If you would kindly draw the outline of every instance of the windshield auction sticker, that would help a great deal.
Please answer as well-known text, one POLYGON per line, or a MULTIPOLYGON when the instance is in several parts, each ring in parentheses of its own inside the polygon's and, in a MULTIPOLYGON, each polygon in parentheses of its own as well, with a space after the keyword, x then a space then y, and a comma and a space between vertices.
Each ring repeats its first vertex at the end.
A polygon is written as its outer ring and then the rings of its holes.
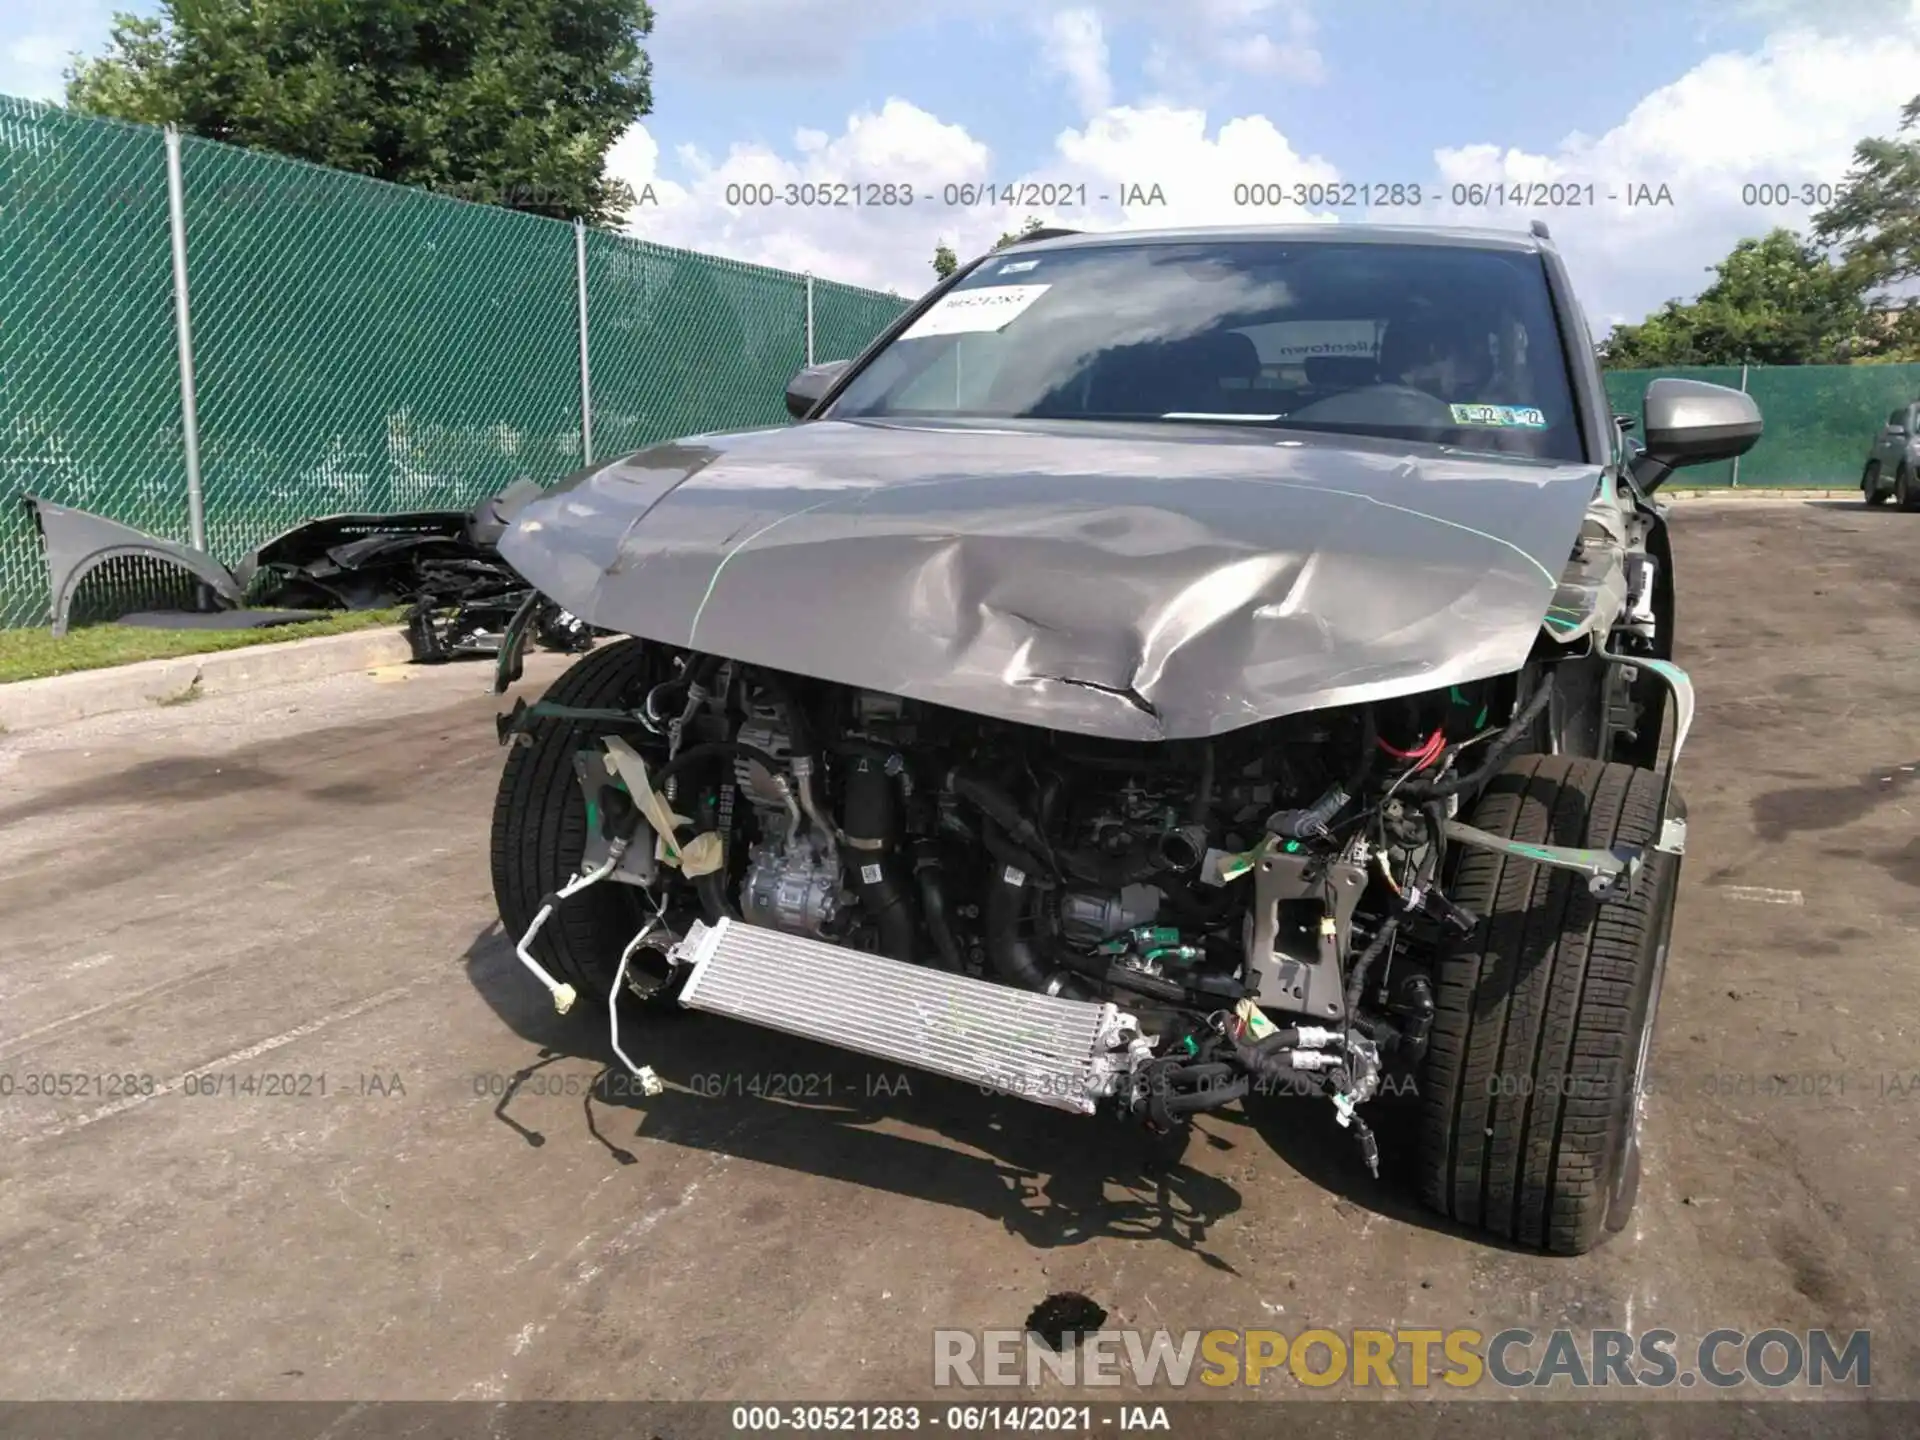
POLYGON ((908 339, 947 334, 998 331, 1025 311, 1051 287, 1047 284, 1016 284, 955 290, 944 296, 906 330, 900 338, 908 339))
POLYGON ((1546 428, 1547 421, 1541 409, 1532 407, 1486 404, 1455 404, 1449 406, 1454 424, 1465 426, 1484 426, 1502 428, 1546 428))

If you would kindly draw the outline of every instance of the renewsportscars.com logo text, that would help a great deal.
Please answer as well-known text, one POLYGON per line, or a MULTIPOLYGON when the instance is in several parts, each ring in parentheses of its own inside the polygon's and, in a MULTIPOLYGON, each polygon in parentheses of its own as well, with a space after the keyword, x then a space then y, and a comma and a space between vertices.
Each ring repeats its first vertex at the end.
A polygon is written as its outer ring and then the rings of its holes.
POLYGON ((1670 1330, 1501 1330, 1490 1335, 1474 1329, 1307 1329, 1290 1335, 1271 1329, 1187 1331, 1101 1330, 1057 1350, 1025 1330, 934 1331, 934 1385, 943 1388, 1035 1387, 1048 1379, 1071 1386, 1168 1385, 1176 1387, 1347 1386, 1358 1388, 1603 1388, 1868 1387, 1871 1383, 1871 1333, 1863 1332, 1715 1329, 1692 1343, 1670 1330))

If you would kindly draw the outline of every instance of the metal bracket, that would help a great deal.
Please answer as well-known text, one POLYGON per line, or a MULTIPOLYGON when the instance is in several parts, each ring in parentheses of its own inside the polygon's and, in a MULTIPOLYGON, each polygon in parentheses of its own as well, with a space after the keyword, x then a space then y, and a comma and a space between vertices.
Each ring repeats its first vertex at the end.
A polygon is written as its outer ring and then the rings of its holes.
POLYGON ((1565 869, 1586 876, 1590 893, 1601 900, 1622 900, 1629 897, 1643 867, 1648 847, 1634 844, 1618 845, 1609 850, 1537 844, 1502 837, 1458 821, 1449 821, 1443 829, 1447 837, 1460 843, 1506 853, 1555 868, 1565 869))
POLYGON ((1661 793, 1654 841, 1650 844, 1623 844, 1605 849, 1533 844, 1501 837, 1457 821, 1449 821, 1444 829, 1448 837, 1465 844, 1494 850, 1585 875, 1591 895, 1606 902, 1630 899, 1650 853, 1685 854, 1687 827, 1685 816, 1671 813, 1674 774, 1695 714, 1694 690, 1685 671, 1668 661, 1598 650, 1594 653, 1609 664, 1645 669, 1659 677, 1674 698, 1677 725, 1673 748, 1661 780, 1661 793))
POLYGON ((1654 850, 1676 855, 1684 854, 1687 829, 1685 817, 1672 814, 1672 795, 1675 775, 1683 747, 1690 732, 1696 709, 1695 692, 1687 673, 1672 662, 1649 657, 1626 655, 1602 649, 1597 652, 1599 657, 1611 665, 1648 670, 1667 686, 1675 705, 1676 729, 1672 750, 1663 775, 1654 850))
POLYGON ((1340 956, 1351 931, 1352 917, 1367 880, 1365 867, 1345 860, 1321 861, 1302 853, 1274 851, 1262 856, 1255 868, 1254 894, 1247 920, 1247 954, 1260 975, 1257 999, 1261 1007, 1312 1016, 1318 1020, 1341 1019, 1345 1012, 1340 956), (1312 935, 1282 934, 1279 907, 1289 901, 1314 901, 1322 907, 1312 935), (1308 875, 1323 863, 1326 872, 1308 875))
POLYGON ((615 793, 624 798, 634 816, 627 838, 629 842, 621 860, 608 875, 609 880, 645 888, 651 886, 656 878, 655 833, 645 816, 637 813, 637 805, 607 750, 576 750, 572 765, 586 804, 588 821, 581 862, 587 869, 599 866, 611 852, 611 843, 603 831, 601 818, 615 802, 615 793))

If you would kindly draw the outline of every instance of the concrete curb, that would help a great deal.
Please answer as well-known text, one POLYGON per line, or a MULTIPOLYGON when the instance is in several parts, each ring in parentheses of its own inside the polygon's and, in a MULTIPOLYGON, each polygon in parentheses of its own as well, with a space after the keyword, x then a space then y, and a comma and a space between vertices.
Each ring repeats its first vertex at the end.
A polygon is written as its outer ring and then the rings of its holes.
POLYGON ((1699 487, 1679 489, 1662 489, 1656 493, 1660 501, 1709 499, 1736 500, 1750 498, 1824 500, 1859 495, 1859 486, 1842 488, 1784 487, 1699 487))
POLYGON ((190 691, 208 695, 256 689, 411 661, 411 649, 404 633, 387 627, 124 665, 0 685, 0 726, 11 732, 66 723, 108 713, 139 709, 184 698, 190 691))

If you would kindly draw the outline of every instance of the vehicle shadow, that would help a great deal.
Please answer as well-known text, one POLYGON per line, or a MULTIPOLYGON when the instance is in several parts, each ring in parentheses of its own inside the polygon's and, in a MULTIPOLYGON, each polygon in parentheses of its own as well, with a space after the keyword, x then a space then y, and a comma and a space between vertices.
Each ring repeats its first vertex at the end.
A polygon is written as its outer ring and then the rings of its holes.
POLYGON ((1877 507, 1869 507, 1860 498, 1830 498, 1808 499, 1801 502, 1806 507, 1859 513, 1865 515, 1871 514, 1898 515, 1903 513, 1891 502, 1877 507))
MULTIPOLYGON (((517 1035, 540 1048, 534 1062, 502 1078, 494 1114, 528 1148, 542 1148, 549 1138, 516 1116, 515 1097, 540 1086, 540 1071, 567 1058, 585 1058, 603 1067, 582 1101, 582 1127, 621 1165, 637 1164, 636 1145, 665 1144, 703 1150, 982 1214, 1035 1248, 1069 1247, 1102 1237, 1160 1241, 1191 1252, 1212 1268, 1238 1273, 1206 1244, 1211 1228, 1243 1206, 1238 1189, 1176 1156, 1155 1152, 1150 1136, 1130 1121, 1079 1116, 709 1014, 621 1002, 621 1046, 636 1063, 653 1067, 667 1089, 646 1097, 613 1052, 600 1004, 583 999, 575 1016, 557 1017, 496 924, 478 935, 464 956, 466 972, 477 993, 517 1035)), ((1216 1133, 1193 1138, 1188 1154, 1235 1144, 1216 1133)))
POLYGON ((1363 1112, 1377 1139, 1381 1171, 1377 1179, 1367 1171, 1354 1135, 1338 1126, 1330 1102, 1315 1096, 1251 1096, 1242 1118, 1273 1151, 1302 1177, 1333 1196, 1359 1220, 1371 1215, 1466 1242, 1476 1247, 1531 1255, 1534 1251, 1445 1218, 1426 1207, 1420 1198, 1420 1101, 1410 1088, 1380 1095, 1363 1112))

